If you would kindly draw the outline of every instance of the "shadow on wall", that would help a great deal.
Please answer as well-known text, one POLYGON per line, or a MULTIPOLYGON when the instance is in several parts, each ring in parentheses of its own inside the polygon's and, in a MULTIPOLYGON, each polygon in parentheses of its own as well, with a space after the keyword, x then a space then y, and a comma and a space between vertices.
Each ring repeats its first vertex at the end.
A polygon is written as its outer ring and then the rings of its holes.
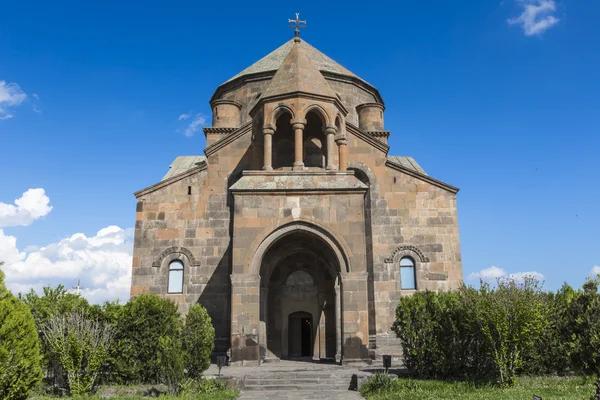
POLYGON ((249 146, 240 160, 229 176, 226 182, 226 204, 223 195, 209 195, 208 210, 207 215, 215 225, 214 229, 215 237, 207 239, 207 249, 216 247, 221 248, 227 246, 221 258, 213 257, 206 257, 206 267, 216 266, 197 301, 208 311, 215 329, 215 347, 212 355, 225 354, 230 345, 231 337, 231 283, 230 279, 231 269, 233 221, 233 196, 228 192, 228 188, 241 177, 242 171, 250 168, 252 157, 252 150, 249 146))
POLYGON ((356 359, 365 360, 369 360, 369 352, 367 346, 363 344, 362 340, 357 337, 350 337, 345 339, 343 349, 343 359, 351 359, 358 360, 356 359))

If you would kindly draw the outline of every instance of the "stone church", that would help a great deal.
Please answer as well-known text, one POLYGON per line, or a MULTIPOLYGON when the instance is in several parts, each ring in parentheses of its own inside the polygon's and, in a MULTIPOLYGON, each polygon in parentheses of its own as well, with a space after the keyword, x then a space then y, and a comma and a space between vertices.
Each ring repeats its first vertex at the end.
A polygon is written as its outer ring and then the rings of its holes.
POLYGON ((283 359, 298 359, 344 363, 361 361, 401 351, 391 330, 399 298, 421 290, 445 290, 457 287, 462 280, 462 272, 456 201, 457 188, 429 176, 411 156, 390 156, 389 134, 384 125, 384 103, 379 90, 297 36, 217 87, 211 99, 212 125, 204 128, 206 140, 205 156, 177 156, 163 180, 135 193, 137 200, 131 294, 156 293, 177 303, 183 313, 198 301, 209 311, 216 332, 215 353, 228 354, 233 365, 251 365, 283 359))

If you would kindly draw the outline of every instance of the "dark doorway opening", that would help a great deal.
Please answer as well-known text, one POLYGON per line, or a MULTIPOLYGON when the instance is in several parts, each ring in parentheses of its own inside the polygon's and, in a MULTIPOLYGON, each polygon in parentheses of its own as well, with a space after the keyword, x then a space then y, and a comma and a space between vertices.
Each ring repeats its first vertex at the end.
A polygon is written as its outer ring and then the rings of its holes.
POLYGON ((288 334, 289 340, 289 355, 291 358, 296 357, 312 357, 313 353, 312 331, 313 329, 312 317, 309 313, 303 312, 296 312, 289 315, 289 330, 288 334))
POLYGON ((311 345, 312 318, 301 318, 301 351, 303 357, 308 356, 312 356, 311 345))

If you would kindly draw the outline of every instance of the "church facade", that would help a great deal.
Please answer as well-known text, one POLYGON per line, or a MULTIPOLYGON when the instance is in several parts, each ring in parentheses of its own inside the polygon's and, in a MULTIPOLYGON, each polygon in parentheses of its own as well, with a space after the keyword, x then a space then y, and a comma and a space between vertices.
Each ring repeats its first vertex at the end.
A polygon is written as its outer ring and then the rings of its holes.
POLYGON ((391 330, 399 298, 421 290, 449 290, 461 284, 462 272, 456 201, 457 188, 428 176, 411 156, 391 156, 384 124, 384 103, 377 89, 304 41, 296 37, 219 86, 210 101, 213 125, 204 129, 207 145, 204 156, 180 156, 174 161, 165 177, 158 183, 135 193, 137 200, 131 294, 155 293, 175 301, 183 312, 199 301, 211 316, 216 333, 215 352, 229 354, 231 364, 244 365, 295 358, 345 362, 366 361, 381 352, 394 353, 400 351, 391 330))

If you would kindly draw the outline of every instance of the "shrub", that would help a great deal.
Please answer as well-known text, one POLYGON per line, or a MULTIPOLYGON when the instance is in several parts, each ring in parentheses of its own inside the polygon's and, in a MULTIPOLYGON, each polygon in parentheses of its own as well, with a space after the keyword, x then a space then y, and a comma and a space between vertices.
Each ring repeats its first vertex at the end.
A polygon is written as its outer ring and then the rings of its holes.
POLYGON ((46 285, 41 296, 36 293, 33 289, 28 293, 24 295, 19 294, 20 298, 30 309, 36 323, 42 354, 42 367, 46 372, 46 380, 58 387, 62 387, 65 383, 65 379, 59 360, 54 357, 42 329, 53 317, 67 314, 77 309, 87 310, 89 305, 86 299, 79 295, 69 293, 61 284, 55 288, 46 285))
POLYGON ((180 386, 180 394, 184 396, 189 396, 207 394, 215 393, 224 391, 228 389, 226 381, 219 379, 206 379, 204 378, 200 379, 188 378, 183 380, 180 386))
POLYGON ((571 302, 570 313, 572 317, 572 326, 573 330, 572 335, 572 345, 571 358, 574 368, 579 372, 588 374, 592 373, 600 376, 600 295, 597 290, 600 284, 600 278, 588 279, 583 286, 583 293, 571 302))
POLYGON ((184 365, 188 376, 194 378, 200 377, 202 372, 206 370, 210 365, 210 359, 214 346, 214 341, 215 331, 212 325, 211 319, 204 307, 197 303, 191 307, 186 317, 185 324, 182 335, 182 339, 184 355, 184 365))
POLYGON ((51 318, 44 328, 44 334, 53 353, 59 361, 67 377, 68 389, 71 395, 77 396, 91 391, 102 368, 107 355, 107 351, 112 340, 114 330, 112 326, 90 318, 84 310, 75 310, 70 313, 63 315, 58 315, 51 318))
POLYGON ((163 375, 157 346, 161 337, 174 339, 180 338, 182 326, 181 319, 176 304, 169 300, 163 299, 154 294, 144 294, 134 298, 124 306, 117 328, 115 339, 117 346, 111 351, 111 355, 115 360, 115 378, 124 383, 159 383, 163 375))
POLYGON ((40 365, 41 357, 38 336, 33 317, 27 306, 23 304, 8 291, 4 284, 4 274, 0 269, 0 399, 7 400, 17 400, 26 399, 31 390, 42 378, 42 373, 40 365))
POLYGON ((465 309, 466 322, 469 330, 473 335, 479 335, 486 347, 493 366, 491 374, 501 386, 513 386, 517 371, 522 367, 523 355, 529 351, 541 337, 542 333, 546 327, 547 318, 545 305, 538 281, 526 276, 522 284, 513 279, 499 280, 497 288, 492 290, 488 283, 482 283, 479 292, 462 287, 461 296, 465 309))
POLYGON ((393 376, 387 373, 377 373, 368 377, 367 379, 360 388, 360 393, 364 396, 382 391, 392 391, 394 387, 395 380, 397 380, 397 376, 393 376))
POLYGON ((178 394, 179 390, 179 384, 183 378, 184 372, 182 348, 181 342, 179 337, 160 337, 158 341, 158 359, 161 370, 161 375, 162 381, 166 383, 169 389, 169 393, 172 395, 178 394))
POLYGON ((456 293, 419 292, 410 297, 402 298, 396 311, 395 331, 402 342, 406 366, 414 376, 429 378, 460 378, 493 380, 502 385, 513 385, 516 374, 522 366, 524 354, 531 354, 546 327, 548 304, 536 280, 527 277, 521 284, 514 280, 500 280, 496 289, 483 282, 479 290, 464 286, 456 293))

